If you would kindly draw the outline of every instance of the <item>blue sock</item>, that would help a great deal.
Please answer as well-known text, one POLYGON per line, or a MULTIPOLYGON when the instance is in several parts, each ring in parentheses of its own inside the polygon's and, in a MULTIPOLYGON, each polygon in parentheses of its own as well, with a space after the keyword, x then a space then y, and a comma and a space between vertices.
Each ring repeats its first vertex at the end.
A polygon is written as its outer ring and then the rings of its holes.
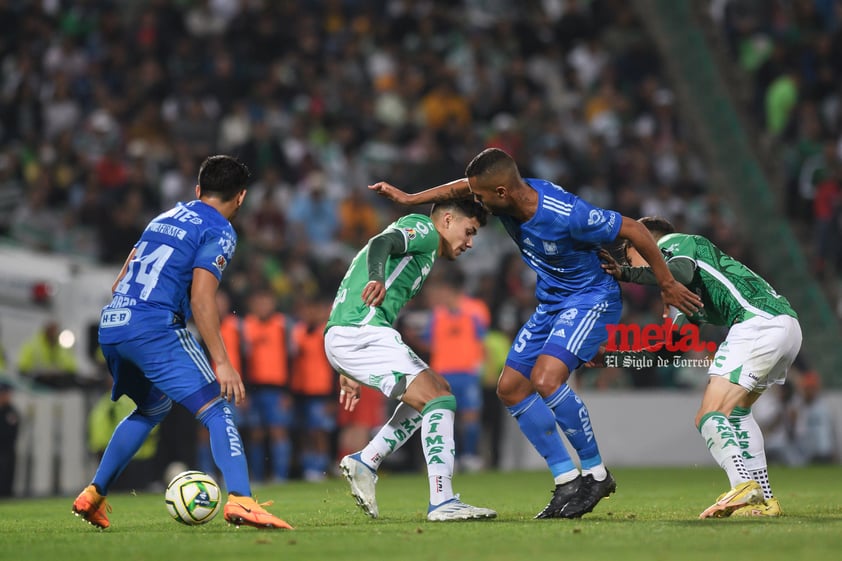
POLYGON ((536 392, 517 404, 506 408, 517 421, 522 432, 546 461, 554 477, 576 468, 563 443, 556 427, 556 422, 551 412, 536 392))
POLYGON ((251 491, 248 473, 248 467, 244 451, 243 442, 232 416, 231 406, 220 398, 196 417, 209 430, 211 451, 215 463, 222 475, 229 494, 245 496, 251 496, 251 491))
POLYGON ((554 415, 556 421, 578 454, 582 470, 589 469, 602 463, 594 433, 587 408, 583 402, 567 384, 562 384, 560 388, 543 400, 554 415))
POLYGON ((92 482, 102 495, 107 495, 109 487, 123 471, 143 444, 150 433, 160 421, 158 419, 145 416, 135 410, 120 422, 116 428, 107 446, 92 482))
POLYGON ((199 470, 209 474, 214 474, 217 470, 213 460, 213 458, 209 441, 207 442, 201 442, 197 448, 197 462, 199 470))
POLYGON ((479 420, 462 424, 462 445, 459 451, 460 455, 470 455, 475 456, 479 455, 479 444, 481 429, 481 425, 479 420))
POLYGON ((291 444, 289 439, 283 439, 272 443, 271 449, 272 457, 273 476, 277 480, 286 480, 289 476, 289 470, 291 459, 291 444))

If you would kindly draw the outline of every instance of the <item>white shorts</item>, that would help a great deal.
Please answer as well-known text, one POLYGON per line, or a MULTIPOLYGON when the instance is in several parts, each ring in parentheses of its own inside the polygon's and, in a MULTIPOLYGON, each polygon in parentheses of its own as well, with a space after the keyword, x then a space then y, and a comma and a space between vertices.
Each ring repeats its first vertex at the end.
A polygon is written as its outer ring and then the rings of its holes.
POLYGON ((710 375, 726 378, 751 392, 761 392, 772 384, 783 384, 788 370, 799 352, 802 341, 802 334, 798 320, 790 316, 782 315, 767 319, 757 316, 732 326, 725 340, 717 350, 709 370, 710 375))
POLYGON ((399 333, 392 328, 376 326, 332 326, 325 335, 325 351, 330 364, 340 373, 370 387, 379 389, 387 397, 398 399, 403 395, 409 385, 419 373, 430 367, 411 349, 403 342, 399 333))

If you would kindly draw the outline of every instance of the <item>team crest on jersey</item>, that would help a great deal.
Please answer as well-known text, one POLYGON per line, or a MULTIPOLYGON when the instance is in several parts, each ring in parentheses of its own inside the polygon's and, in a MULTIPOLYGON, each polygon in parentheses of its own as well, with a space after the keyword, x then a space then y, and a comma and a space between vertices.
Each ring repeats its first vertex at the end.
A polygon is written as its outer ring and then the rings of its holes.
POLYGON ((222 255, 218 255, 215 260, 214 264, 221 273, 225 268, 227 266, 227 262, 226 258, 222 255))
POLYGON ((543 245, 544 251, 547 255, 557 255, 558 251, 557 244, 551 241, 543 241, 543 245))
POLYGON ((574 308, 565 311, 560 315, 558 320, 560 324, 561 323, 569 326, 573 324, 573 320, 577 317, 578 310, 574 308))
POLYGON ((413 228, 405 228, 405 231, 408 239, 411 240, 415 239, 417 235, 415 229, 413 228))

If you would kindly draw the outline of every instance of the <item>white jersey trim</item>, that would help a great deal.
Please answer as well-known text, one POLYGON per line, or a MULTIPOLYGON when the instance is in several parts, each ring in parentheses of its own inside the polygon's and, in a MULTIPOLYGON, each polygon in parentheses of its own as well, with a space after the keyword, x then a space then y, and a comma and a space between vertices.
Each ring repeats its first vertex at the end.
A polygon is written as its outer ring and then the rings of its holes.
POLYGON ((722 273, 703 261, 697 261, 697 265, 704 271, 711 275, 716 280, 725 287, 732 296, 744 309, 749 311, 755 315, 767 319, 771 319, 775 316, 756 307, 749 303, 739 291, 734 284, 725 277, 722 273))

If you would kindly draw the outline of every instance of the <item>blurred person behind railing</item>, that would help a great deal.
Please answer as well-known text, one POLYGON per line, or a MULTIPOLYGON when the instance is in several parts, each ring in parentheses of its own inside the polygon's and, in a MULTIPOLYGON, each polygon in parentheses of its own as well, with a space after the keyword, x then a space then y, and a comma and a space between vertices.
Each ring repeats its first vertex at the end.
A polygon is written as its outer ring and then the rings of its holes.
POLYGON ((797 405, 795 409, 794 438, 795 446, 801 454, 803 462, 809 464, 817 463, 826 464, 835 462, 838 458, 838 449, 835 431, 834 412, 830 404, 822 396, 822 380, 816 371, 808 370, 801 375, 797 382, 798 392, 797 405))
POLYGON ((18 359, 18 370, 22 377, 29 379, 34 382, 55 388, 64 388, 75 385, 78 372, 78 365, 72 349, 63 347, 59 340, 59 324, 54 320, 49 320, 21 346, 18 359))
MULTIPOLYGON (((16 459, 16 444, 20 421, 20 414, 12 403, 12 386, 5 379, 0 379, 0 498, 12 496, 16 459)), ((0 373, 3 369, 2 354, 0 353, 0 373)))

